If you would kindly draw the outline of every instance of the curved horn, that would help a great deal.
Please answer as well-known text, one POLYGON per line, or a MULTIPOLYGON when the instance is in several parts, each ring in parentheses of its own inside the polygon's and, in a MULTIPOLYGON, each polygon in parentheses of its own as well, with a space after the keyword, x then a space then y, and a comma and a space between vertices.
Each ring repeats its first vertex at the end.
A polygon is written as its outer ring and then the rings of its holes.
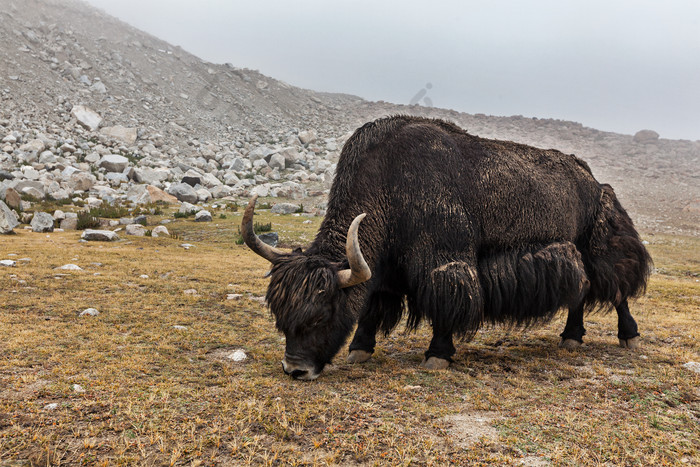
POLYGON ((266 244, 260 240, 254 232, 253 219, 254 210, 258 195, 256 194, 249 202, 244 213, 241 226, 241 234, 246 245, 257 254, 269 261, 274 263, 278 257, 287 254, 281 250, 266 244))
POLYGON ((359 224, 366 215, 364 213, 357 216, 353 221, 348 231, 346 246, 346 254, 350 265, 350 269, 342 270, 338 272, 338 280, 340 288, 350 287, 366 281, 370 279, 372 274, 370 269, 365 260, 360 249, 358 234, 359 224))

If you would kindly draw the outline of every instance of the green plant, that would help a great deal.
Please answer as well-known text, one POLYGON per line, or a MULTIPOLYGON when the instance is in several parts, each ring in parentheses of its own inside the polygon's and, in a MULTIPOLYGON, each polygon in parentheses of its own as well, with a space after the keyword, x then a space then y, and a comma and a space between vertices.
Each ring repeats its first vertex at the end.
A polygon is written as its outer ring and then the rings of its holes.
POLYGON ((195 210, 189 210, 191 211, 181 212, 176 212, 174 213, 174 217, 177 219, 190 217, 195 215, 198 212, 195 210))
POLYGON ((225 219, 228 217, 223 213, 222 212, 219 216, 220 219, 225 219))
POLYGON ((105 205, 97 207, 90 209, 90 214, 95 217, 110 218, 114 219, 124 217, 128 215, 128 209, 122 206, 116 205, 117 206, 109 205, 105 205))
POLYGON ((76 230, 82 230, 96 228, 100 226, 99 218, 96 217, 91 214, 91 211, 82 211, 78 213, 76 230))

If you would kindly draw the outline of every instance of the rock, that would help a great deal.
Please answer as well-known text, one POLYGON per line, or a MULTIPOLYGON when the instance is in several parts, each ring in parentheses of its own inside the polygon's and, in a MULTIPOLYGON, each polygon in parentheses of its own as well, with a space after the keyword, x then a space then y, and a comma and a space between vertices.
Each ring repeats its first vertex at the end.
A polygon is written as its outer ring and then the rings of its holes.
POLYGON ((295 213, 299 211, 301 207, 298 205, 291 203, 276 203, 271 209, 271 213, 282 214, 290 214, 295 213))
POLYGON ((71 115, 75 117, 79 124, 91 131, 94 131, 98 129, 100 124, 102 121, 102 117, 97 113, 85 106, 79 105, 74 105, 71 111, 71 115))
POLYGON ((161 187, 163 182, 170 177, 170 170, 163 168, 154 168, 135 167, 134 180, 139 183, 143 183, 156 186, 161 187))
POLYGON ((87 192, 94 186, 97 180, 93 174, 85 172, 77 172, 70 175, 70 180, 69 184, 74 190, 83 191, 87 192))
POLYGON ((317 139, 317 135, 315 131, 313 130, 309 130, 307 131, 303 131, 298 134, 298 137, 301 143, 305 145, 310 143, 316 140, 317 139))
POLYGON ((212 197, 217 199, 222 198, 229 196, 232 196, 234 192, 232 188, 226 185, 222 185, 214 187, 210 191, 212 197))
POLYGON ((170 236, 169 232, 165 226, 156 226, 152 231, 151 236, 152 234, 152 237, 166 236, 166 237, 170 236))
POLYGON ((31 222, 32 232, 53 232, 54 228, 54 218, 49 214, 45 212, 36 212, 33 217, 31 222))
POLYGON ((21 198, 19 194, 15 189, 11 188, 7 188, 5 192, 5 201, 10 208, 14 209, 19 210, 21 205, 21 198))
POLYGON ((185 174, 181 180, 181 183, 185 183, 193 187, 197 185, 202 185, 202 175, 193 169, 189 169, 185 174))
POLYGON ((16 267, 16 261, 10 260, 0 260, 0 266, 7 267, 16 267))
POLYGON ((190 213, 194 213, 198 212, 202 210, 202 208, 196 205, 192 204, 188 202, 183 202, 180 206, 178 212, 183 214, 190 213))
POLYGON ((198 222, 210 222, 212 221, 212 217, 211 213, 205 210, 200 210, 195 216, 195 221, 198 222))
POLYGON ((83 317, 86 316, 98 316, 100 313, 97 309, 93 308, 88 308, 80 312, 79 316, 83 317))
POLYGON ((34 139, 20 146, 20 150, 24 152, 35 152, 40 153, 45 149, 45 145, 43 141, 39 139, 34 139))
POLYGON ((130 224, 126 226, 125 231, 127 235, 140 236, 145 236, 146 234, 146 230, 144 226, 140 224, 130 224))
POLYGON ((96 92, 103 94, 107 92, 106 86, 100 81, 95 81, 90 88, 91 91, 96 92))
POLYGON ((81 240, 92 241, 115 241, 119 240, 119 236, 115 232, 107 230, 98 230, 86 229, 81 236, 81 240))
POLYGON ((700 373, 700 363, 696 362, 688 362, 683 365, 683 367, 694 372, 699 373, 700 373))
POLYGON ((227 294, 227 300, 239 300, 244 296, 241 294, 237 294, 233 293, 231 294, 227 294))
POLYGON ((73 264, 68 264, 55 268, 57 270, 63 270, 78 271, 82 271, 83 269, 77 265, 73 264))
POLYGON ((103 127, 99 132, 104 135, 115 139, 121 141, 130 146, 134 144, 138 137, 138 132, 136 128, 126 127, 119 125, 115 125, 117 126, 103 127))
POLYGON ((46 410, 52 411, 58 409, 59 405, 58 403, 50 403, 46 405, 43 408, 46 410))
POLYGON ((166 192, 174 196, 181 201, 185 201, 191 203, 196 203, 198 200, 198 196, 196 192, 193 187, 188 184, 184 183, 177 183, 171 185, 166 192))
POLYGON ((148 219, 146 215, 139 215, 134 218, 134 223, 136 224, 140 224, 144 226, 147 226, 148 224, 148 219))
POLYGON ((247 356, 244 350, 240 349, 238 349, 234 351, 227 355, 227 358, 235 362, 241 362, 246 360, 247 356))
POLYGON ((77 228, 77 217, 68 217, 60 221, 60 228, 63 230, 76 230, 77 228))
POLYGON ((276 247, 279 241, 279 237, 277 233, 275 232, 268 232, 258 235, 259 239, 270 246, 276 247))
POLYGON ((0 201, 0 234, 8 234, 13 232, 13 229, 19 225, 19 223, 15 214, 3 201, 0 201))
POLYGON ((66 218, 64 211, 56 209, 53 215, 54 220, 59 222, 66 218))
POLYGON ((270 161, 268 163, 269 167, 273 169, 277 168, 281 170, 285 169, 286 161, 284 155, 277 153, 275 154, 274 154, 270 157, 270 161))
POLYGON ((637 143, 645 144, 657 142, 659 138, 659 134, 652 130, 640 130, 633 136, 633 141, 637 143))
POLYGON ((129 160, 125 157, 120 155, 112 154, 108 154, 103 156, 98 165, 103 168, 109 172, 115 172, 120 173, 124 171, 129 165, 129 160))

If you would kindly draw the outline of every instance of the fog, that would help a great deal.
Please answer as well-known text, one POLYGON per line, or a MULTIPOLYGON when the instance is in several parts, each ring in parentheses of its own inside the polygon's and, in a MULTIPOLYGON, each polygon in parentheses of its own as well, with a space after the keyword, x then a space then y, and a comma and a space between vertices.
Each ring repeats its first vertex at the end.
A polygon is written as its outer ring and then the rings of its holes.
POLYGON ((412 1, 272 1, 246 2, 219 0, 87 0, 94 5, 136 27, 177 45, 208 61, 255 69, 293 85, 316 90, 354 94, 367 99, 407 104, 412 101, 466 112, 573 120, 598 129, 632 134, 641 129, 653 129, 666 138, 700 140, 700 2, 689 0, 650 1, 646 0, 528 1, 505 0, 416 2, 412 1))

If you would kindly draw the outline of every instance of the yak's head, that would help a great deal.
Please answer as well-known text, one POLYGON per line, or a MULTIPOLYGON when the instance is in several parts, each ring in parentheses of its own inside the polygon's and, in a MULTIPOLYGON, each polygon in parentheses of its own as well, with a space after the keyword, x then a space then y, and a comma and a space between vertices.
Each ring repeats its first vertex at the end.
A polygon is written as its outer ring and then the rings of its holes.
POLYGON ((319 255, 310 255, 298 250, 288 253, 263 243, 255 234, 253 228, 253 213, 257 195, 251 200, 244 214, 241 229, 244 242, 255 252, 272 263, 267 300, 276 321, 277 328, 285 334, 286 340, 285 354, 282 363, 284 372, 296 379, 311 380, 317 378, 325 366, 338 351, 351 331, 355 320, 346 308, 347 294, 344 289, 368 280, 371 276, 371 272, 361 253, 358 238, 358 227, 365 214, 358 215, 349 227, 346 246, 347 264, 344 268, 341 263, 333 262, 319 255))

